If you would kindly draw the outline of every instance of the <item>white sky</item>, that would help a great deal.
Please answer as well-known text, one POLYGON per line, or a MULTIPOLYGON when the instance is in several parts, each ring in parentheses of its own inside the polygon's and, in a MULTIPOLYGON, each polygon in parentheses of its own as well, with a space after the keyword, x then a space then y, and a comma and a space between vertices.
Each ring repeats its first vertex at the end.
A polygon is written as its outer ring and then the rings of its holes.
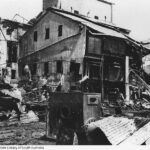
MULTIPOLYGON (((109 0, 115 3, 114 10, 114 22, 115 24, 120 26, 131 30, 132 31, 130 35, 136 39, 139 40, 146 40, 150 38, 150 0, 109 0)), ((10 19, 12 19, 16 13, 20 14, 20 15, 29 20, 37 15, 38 15, 38 13, 42 11, 42 0, 0 0, 0 17, 10 19)), ((89 0, 90 3, 92 3, 92 0, 89 0)))

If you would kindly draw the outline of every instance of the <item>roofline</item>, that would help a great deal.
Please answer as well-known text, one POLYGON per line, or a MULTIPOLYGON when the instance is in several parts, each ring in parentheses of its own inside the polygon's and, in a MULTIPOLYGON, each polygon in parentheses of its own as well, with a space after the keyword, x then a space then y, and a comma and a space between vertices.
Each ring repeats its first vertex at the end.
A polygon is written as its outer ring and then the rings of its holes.
MULTIPOLYGON (((112 29, 116 31, 118 31, 118 30, 123 32, 127 34, 129 34, 131 31, 127 29, 118 27, 116 26, 110 25, 100 22, 98 22, 90 20, 90 17, 89 19, 84 17, 80 15, 78 15, 68 11, 62 10, 52 7, 48 7, 45 12, 44 10, 39 17, 39 15, 36 17, 37 21, 32 25, 31 26, 32 28, 31 29, 36 26, 39 21, 50 11, 58 15, 59 15, 61 14, 57 14, 57 13, 56 11, 72 15, 80 18, 91 22, 95 24, 100 25, 107 28, 112 29)), ((30 29, 24 34, 25 35, 26 35, 30 29)), ((70 19, 71 18, 66 17, 66 18, 70 19)), ((62 14, 61 16, 65 17, 63 15, 62 14)), ((74 22, 75 20, 72 19, 74 22)), ((76 22, 78 22, 77 20, 76 22)))
POLYGON ((37 21, 32 25, 31 24, 31 28, 25 32, 21 38, 22 39, 27 33, 28 35, 28 31, 29 33, 31 29, 32 30, 42 18, 43 17, 49 12, 48 11, 44 12, 41 13, 44 13, 39 16, 39 14, 35 19, 39 18, 37 19, 39 20, 35 20, 37 21))
POLYGON ((23 25, 24 26, 31 27, 33 25, 22 23, 20 22, 7 19, 2 19, 1 22, 2 23, 6 21, 13 23, 15 23, 19 26, 23 25))
POLYGON ((124 28, 121 28, 117 26, 110 25, 100 22, 98 22, 90 20, 90 17, 89 19, 84 17, 84 16, 72 13, 73 12, 69 12, 64 10, 62 10, 52 7, 50 7, 45 10, 50 11, 51 11, 55 13, 57 13, 55 11, 61 12, 64 13, 78 17, 85 20, 93 23, 104 27, 118 31, 118 30, 123 32, 127 34, 128 34, 132 31, 124 28))
POLYGON ((141 44, 145 45, 150 44, 150 42, 141 42, 141 44))
POLYGON ((68 17, 66 17, 62 15, 57 13, 57 12, 61 12, 63 13, 72 15, 88 21, 101 26, 114 30, 118 32, 122 32, 121 31, 125 34, 129 34, 131 31, 127 29, 121 28, 116 26, 110 25, 100 22, 93 21, 87 18, 85 18, 85 16, 78 15, 71 12, 70 12, 63 10, 58 9, 53 7, 50 7, 45 10, 47 11, 43 11, 41 16, 40 14, 40 18, 38 15, 38 19, 36 16, 37 21, 32 25, 31 24, 31 28, 25 32, 25 33, 21 38, 21 39, 26 35, 27 35, 29 31, 33 29, 44 16, 47 15, 47 14, 49 11, 58 15, 60 15, 65 18, 67 18, 75 22, 78 22, 79 24, 79 21, 76 21, 68 17))

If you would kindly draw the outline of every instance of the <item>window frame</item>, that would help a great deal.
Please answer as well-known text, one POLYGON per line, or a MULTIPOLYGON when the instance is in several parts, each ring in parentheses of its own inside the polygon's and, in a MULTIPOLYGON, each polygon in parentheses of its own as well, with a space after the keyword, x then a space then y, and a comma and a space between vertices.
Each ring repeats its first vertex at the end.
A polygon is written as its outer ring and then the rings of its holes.
POLYGON ((56 71, 57 73, 63 73, 63 61, 61 60, 56 61, 56 71), (61 65, 59 66, 59 65, 61 65), (60 64, 59 64, 60 63, 60 64))
POLYGON ((36 31, 34 31, 34 42, 37 42, 38 40, 38 32, 36 31))
POLYGON ((103 50, 103 38, 97 36, 89 35, 87 37, 86 51, 86 55, 98 56, 102 54, 103 50), (97 45, 94 44, 97 43, 98 43, 100 42, 96 42, 99 40, 101 43, 99 44, 99 48, 97 49, 96 50, 97 46, 97 45), (93 47, 93 50, 90 50, 90 47, 93 47), (90 39, 93 39, 93 43, 92 40, 90 43, 90 39), (93 45, 90 45, 92 41, 93 45), (95 53, 98 52, 100 53, 95 53))
POLYGON ((11 79, 16 79, 16 70, 13 69, 11 70, 11 79), (15 71, 13 72, 13 71, 15 71), (14 74, 13 73, 14 73, 14 74))
POLYGON ((50 37, 50 28, 45 28, 45 40, 49 39, 50 37))
POLYGON ((63 34, 63 25, 58 25, 58 37, 61 37, 63 34))

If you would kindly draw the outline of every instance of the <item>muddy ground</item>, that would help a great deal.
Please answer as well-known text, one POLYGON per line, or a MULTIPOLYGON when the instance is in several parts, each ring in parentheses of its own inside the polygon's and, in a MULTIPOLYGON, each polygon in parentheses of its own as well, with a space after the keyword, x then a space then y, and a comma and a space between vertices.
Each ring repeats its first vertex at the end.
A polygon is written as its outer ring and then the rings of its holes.
POLYGON ((0 145, 55 145, 55 142, 50 140, 46 138, 45 137, 46 127, 46 123, 44 122, 34 122, 36 123, 23 124, 19 124, 19 123, 7 126, 0 127, 0 145))

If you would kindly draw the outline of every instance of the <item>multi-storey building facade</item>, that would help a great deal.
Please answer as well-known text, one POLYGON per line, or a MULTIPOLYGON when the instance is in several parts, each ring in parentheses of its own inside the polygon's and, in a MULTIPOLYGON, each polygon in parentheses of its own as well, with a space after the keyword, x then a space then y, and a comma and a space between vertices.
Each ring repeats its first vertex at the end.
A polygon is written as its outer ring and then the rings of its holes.
POLYGON ((14 80, 18 78, 18 65, 19 47, 19 42, 20 38, 25 32, 25 31, 29 29, 30 25, 22 24, 18 22, 5 19, 1 19, 0 26, 0 73, 2 77, 8 75, 10 79, 14 80))
POLYGON ((87 17, 76 14, 62 10, 53 8, 49 8, 39 17, 33 27, 24 34, 21 41, 20 50, 20 57, 19 62, 20 72, 20 76, 23 76, 24 68, 27 64, 31 70, 31 74, 40 76, 45 75, 49 76, 53 74, 58 75, 60 74, 65 76, 67 78, 73 72, 75 76, 75 81, 79 80, 86 75, 91 79, 90 90, 92 92, 102 92, 102 96, 106 98, 109 90, 112 88, 118 87, 122 92, 125 91, 125 86, 128 78, 125 79, 125 72, 127 71, 125 68, 126 64, 129 64, 129 59, 126 60, 126 56, 130 57, 130 62, 136 63, 136 66, 140 67, 140 62, 138 58, 140 54, 141 47, 135 42, 128 38, 129 30, 117 27, 107 23, 103 23, 99 21, 91 19, 87 17))

